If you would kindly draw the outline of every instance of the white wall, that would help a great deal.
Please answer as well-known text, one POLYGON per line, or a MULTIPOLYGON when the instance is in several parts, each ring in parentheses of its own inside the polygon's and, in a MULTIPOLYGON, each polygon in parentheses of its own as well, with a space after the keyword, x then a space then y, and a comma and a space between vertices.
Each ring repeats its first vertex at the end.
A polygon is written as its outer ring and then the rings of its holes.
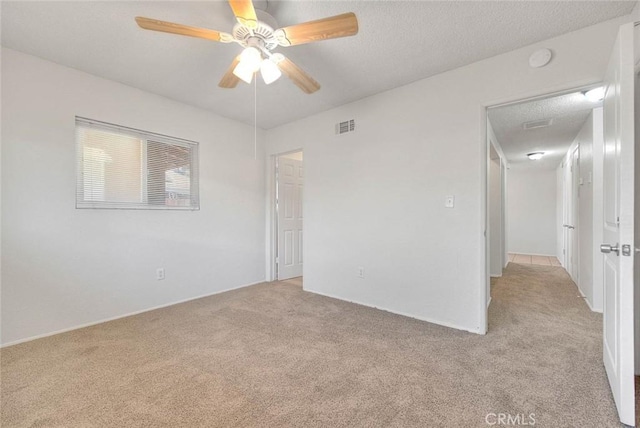
POLYGON ((564 245, 564 230, 563 226, 564 212, 563 202, 564 200, 564 169, 563 167, 565 160, 563 160, 556 170, 556 245, 556 256, 562 265, 562 266, 566 268, 564 245))
POLYGON ((556 233, 556 171, 543 169, 539 170, 532 167, 525 169, 511 167, 509 174, 509 179, 507 185, 508 202, 507 209, 509 221, 508 231, 508 252, 518 254, 555 255, 557 238, 556 233))
MULTIPOLYGON (((637 252, 634 258, 634 278, 635 282, 634 293, 634 318, 635 364, 635 374, 640 376, 640 258, 637 252)), ((640 246, 640 150, 636 149, 634 153, 635 155, 635 179, 634 198, 635 220, 634 218, 635 247, 640 246)), ((634 123, 635 129, 635 148, 640 147, 640 107, 640 77, 636 74, 634 91, 635 117, 634 123)), ((640 2, 634 9, 635 15, 640 21, 640 2)))
POLYGON ((8 49, 2 49, 2 344, 12 342, 261 281, 264 277, 264 162, 262 153, 254 160, 252 128, 207 112, 8 49), (201 207, 200 211, 75 210, 75 164, 74 115, 87 117, 200 142, 200 185, 201 207), (154 273, 158 267, 166 268, 166 280, 157 282, 154 273))
POLYGON ((578 227, 577 232, 579 236, 578 243, 579 264, 578 287, 591 307, 593 300, 593 190, 593 113, 591 113, 573 142, 578 145, 579 155, 579 168, 578 213, 578 227))
MULTIPOLYGON (((3 342, 2 329, 2 261, 2 247, 1 243, 3 242, 2 229, 2 223, 3 225, 2 216, 2 176, 3 178, 2 169, 3 158, 2 151, 3 142, 2 133, 2 103, 2 88, 1 75, 0 77, 0 347, 3 342)), ((2 50, 0 47, 0 72, 2 69, 2 50)), ((0 15, 1 13, 1 7, 0 9, 0 15)))
POLYGON ((604 119, 603 108, 600 107, 593 110, 592 117, 593 132, 592 149, 592 211, 592 240, 593 244, 591 250, 592 271, 593 283, 593 299, 590 303, 593 310, 599 312, 603 312, 604 296, 604 270, 603 255, 600 251, 600 245, 603 241, 604 205, 603 185, 604 183, 603 171, 604 151, 604 119))
MULTIPOLYGON (((305 159, 305 289, 455 327, 481 333, 486 329, 485 223, 486 121, 485 106, 601 81, 621 19, 607 22, 416 82, 270 130, 267 134, 268 154, 303 148, 305 159), (528 56, 540 46, 554 50, 554 60, 545 68, 533 69, 528 66, 528 56), (335 123, 355 118, 358 129, 352 134, 334 135, 335 123), (446 195, 456 195, 455 209, 444 208, 446 195), (357 278, 357 266, 365 267, 365 279, 357 278)), ((551 172, 553 207, 551 218, 555 218, 555 174, 551 172)), ((555 229, 551 229, 552 245, 543 252, 555 255, 555 229)))
POLYGON ((630 14, 630 21, 640 21, 640 3, 636 3, 636 5, 630 14))
POLYGON ((502 187, 501 160, 496 152, 496 157, 490 159, 489 168, 489 186, 490 244, 490 275, 496 277, 502 276, 503 261, 502 236, 502 187))
MULTIPOLYGON (((506 252, 506 197, 505 193, 506 185, 506 160, 500 144, 493 130, 490 120, 487 118, 487 140, 489 152, 488 157, 488 189, 488 225, 487 229, 489 258, 489 272, 491 277, 498 277, 502 276, 502 271, 508 262, 508 258, 506 252)), ((490 281, 488 281, 487 292, 488 299, 490 302, 490 281)))
MULTIPOLYGON (((593 311, 602 312, 603 302, 603 259, 598 247, 602 240, 603 197, 602 193, 603 155, 603 109, 600 107, 593 110, 576 136, 569 150, 558 169, 558 218, 559 234, 558 238, 559 254, 562 254, 565 230, 561 226, 564 217, 563 212, 564 198, 570 196, 570 192, 565 192, 565 188, 571 183, 565 183, 569 176, 565 176, 565 170, 571 163, 571 155, 577 147, 579 155, 579 167, 577 172, 579 180, 577 200, 577 215, 576 230, 578 246, 577 250, 578 278, 577 285, 589 306, 593 311)), ((565 261, 559 256, 564 265, 565 261)))

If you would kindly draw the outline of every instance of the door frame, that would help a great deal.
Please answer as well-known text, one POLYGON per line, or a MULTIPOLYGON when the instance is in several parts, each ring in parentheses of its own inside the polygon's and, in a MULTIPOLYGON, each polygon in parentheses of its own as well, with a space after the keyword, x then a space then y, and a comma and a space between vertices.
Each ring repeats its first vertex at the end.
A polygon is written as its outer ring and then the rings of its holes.
MULTIPOLYGON (((278 216, 276 200, 277 192, 277 172, 278 158, 285 155, 301 152, 304 154, 304 150, 301 146, 300 148, 285 151, 272 154, 268 157, 267 188, 266 194, 267 196, 267 208, 266 212, 267 216, 266 251, 266 270, 265 277, 268 282, 277 281, 277 266, 276 259, 278 252, 278 216)), ((303 220, 303 237, 305 233, 305 223, 303 220)), ((303 208, 304 206, 304 197, 306 191, 303 195, 303 208)))
POLYGON ((573 281, 581 292, 579 282, 580 264, 579 251, 580 247, 579 236, 580 232, 579 213, 579 194, 580 188, 579 181, 579 165, 580 149, 579 145, 574 143, 569 148, 566 156, 563 160, 564 165, 563 178, 563 207, 562 211, 563 235, 563 266, 573 281), (574 168, 574 161, 577 155, 578 161, 578 169, 574 168), (570 229, 564 225, 572 226, 574 229, 570 229))
POLYGON ((478 334, 486 334, 488 330, 488 297, 487 293, 490 288, 490 264, 489 213, 488 189, 490 153, 488 133, 488 109, 500 107, 557 96, 579 91, 585 91, 603 85, 601 80, 588 79, 590 80, 579 80, 565 84, 501 99, 490 100, 481 104, 479 111, 480 119, 480 149, 481 153, 480 160, 481 210, 479 230, 480 236, 484 243, 480 251, 480 261, 482 268, 478 303, 479 307, 478 334))
MULTIPOLYGON (((499 216, 500 214, 499 233, 499 250, 500 268, 501 270, 500 275, 492 275, 492 277, 498 277, 502 276, 502 272, 508 263, 508 258, 506 244, 506 226, 507 222, 506 215, 506 174, 507 166, 506 157, 503 152, 497 140, 494 135, 488 136, 489 142, 489 160, 488 167, 491 168, 491 153, 492 149, 496 152, 498 159, 500 197, 499 216)), ((493 234, 494 232, 490 226, 490 217, 488 220, 487 236, 491 247, 491 242, 494 238, 493 234)), ((490 251, 489 256, 489 263, 495 257, 490 251)), ((491 197, 490 186, 487 190, 489 200, 491 197)), ((489 295, 487 305, 492 300, 489 295)), ((488 204, 488 210, 491 214, 491 208, 488 204)), ((486 170, 490 176, 490 169, 486 170)), ((486 292, 490 292, 489 288, 486 292)))

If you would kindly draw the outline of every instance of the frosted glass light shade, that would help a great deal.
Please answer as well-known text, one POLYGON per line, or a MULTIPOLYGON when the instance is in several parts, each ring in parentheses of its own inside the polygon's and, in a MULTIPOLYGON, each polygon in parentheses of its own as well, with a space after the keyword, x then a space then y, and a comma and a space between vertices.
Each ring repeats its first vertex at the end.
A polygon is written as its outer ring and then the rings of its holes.
POLYGON ((249 84, 251 83, 255 71, 246 63, 242 61, 240 61, 233 71, 233 74, 246 83, 249 84))
POLYGON ((281 72, 277 65, 269 59, 264 59, 261 64, 260 68, 262 77, 264 81, 267 85, 272 83, 281 77, 281 72))
POLYGON ((245 66, 249 68, 254 72, 258 71, 261 65, 262 60, 262 56, 259 50, 254 47, 248 47, 240 54, 240 62, 245 64, 245 66))

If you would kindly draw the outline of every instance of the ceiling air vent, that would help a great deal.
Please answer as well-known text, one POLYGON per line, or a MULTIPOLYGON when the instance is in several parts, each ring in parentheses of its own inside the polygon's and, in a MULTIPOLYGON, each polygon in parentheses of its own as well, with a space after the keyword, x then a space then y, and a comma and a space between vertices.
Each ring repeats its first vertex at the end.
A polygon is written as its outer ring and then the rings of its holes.
POLYGON ((545 119, 543 120, 539 120, 523 123, 523 129, 527 130, 541 128, 547 127, 551 125, 553 121, 553 119, 545 119))
POLYGON ((341 122, 336 124, 335 128, 336 134, 342 134, 355 131, 355 120, 352 119, 347 121, 341 122))

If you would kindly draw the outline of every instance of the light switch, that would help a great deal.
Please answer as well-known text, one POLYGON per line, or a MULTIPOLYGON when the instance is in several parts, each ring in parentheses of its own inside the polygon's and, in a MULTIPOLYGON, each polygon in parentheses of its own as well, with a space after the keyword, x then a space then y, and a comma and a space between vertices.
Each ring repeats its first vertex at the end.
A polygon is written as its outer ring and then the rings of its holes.
POLYGON ((449 196, 446 196, 445 201, 445 207, 448 208, 454 208, 455 198, 455 196, 451 196, 453 195, 449 196))

